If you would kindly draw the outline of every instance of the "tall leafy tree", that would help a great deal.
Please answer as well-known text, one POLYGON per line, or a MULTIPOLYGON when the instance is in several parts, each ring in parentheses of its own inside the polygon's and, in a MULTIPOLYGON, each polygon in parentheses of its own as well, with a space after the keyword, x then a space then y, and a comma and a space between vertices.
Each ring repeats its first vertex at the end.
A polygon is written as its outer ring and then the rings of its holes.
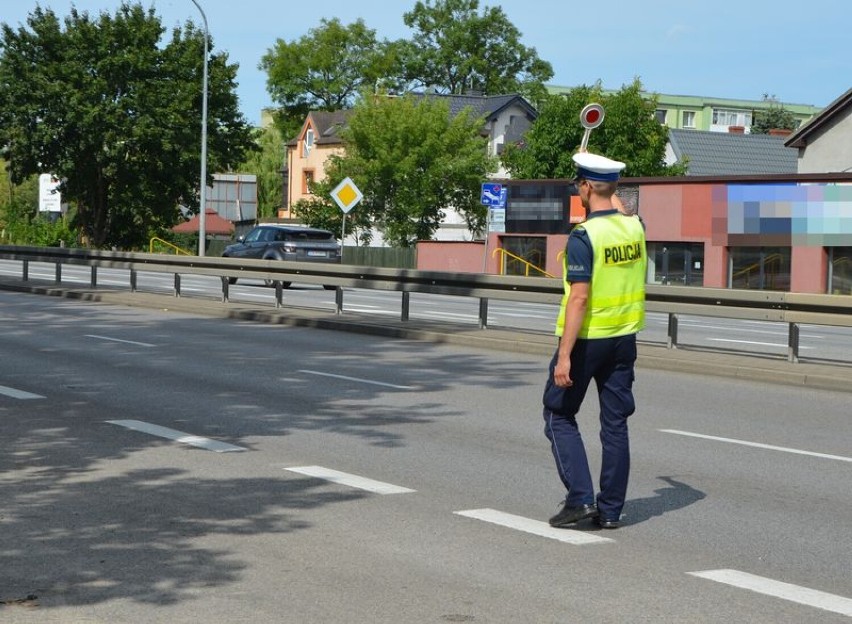
MULTIPOLYGON (((77 206, 76 219, 86 241, 93 246, 140 247, 152 235, 178 222, 178 204, 198 206, 200 126, 202 95, 203 33, 189 23, 173 30, 167 43, 161 40, 165 31, 153 10, 125 2, 114 15, 104 12, 95 17, 73 9, 62 23, 53 11, 38 7, 28 16, 27 25, 14 29, 3 23, 0 44, 0 145, 4 145, 15 182, 35 173, 51 172, 62 180, 63 197, 77 206)), ((236 65, 228 64, 226 55, 213 53, 209 63, 208 171, 228 169, 241 162, 252 145, 250 127, 239 112, 235 88, 236 65)))
POLYGON ((286 140, 293 137, 301 126, 307 113, 312 110, 338 110, 352 106, 358 93, 367 86, 372 88, 389 74, 395 58, 394 44, 377 40, 375 30, 369 29, 361 19, 349 25, 342 24, 338 18, 322 19, 320 25, 298 39, 290 42, 279 39, 262 59, 259 67, 267 72, 267 87, 272 98, 280 107, 276 120, 286 140))
MULTIPOLYGON (((392 246, 409 247, 419 240, 431 240, 450 207, 458 210, 472 231, 480 231, 484 225, 485 209, 480 203, 481 181, 496 168, 496 162, 487 156, 485 139, 480 135, 483 121, 468 110, 451 117, 447 102, 441 99, 408 95, 404 97, 365 97, 360 101, 342 134, 346 147, 345 155, 331 157, 324 185, 315 185, 314 192, 318 197, 327 197, 327 192, 346 176, 351 177, 364 194, 364 199, 355 209, 361 219, 376 226, 392 246)), ((324 216, 333 216, 327 210, 324 216)))
POLYGON ((524 46, 521 42, 521 33, 511 22, 500 7, 484 7, 480 13, 478 0, 426 0, 417 2, 412 10, 404 14, 404 23, 414 30, 413 39, 408 43, 403 56, 406 77, 416 85, 435 88, 442 92, 459 94, 469 89, 492 95, 521 92, 536 103, 544 94, 544 83, 554 75, 551 65, 539 58, 535 49, 524 46))
POLYGON ((591 132, 588 150, 627 163, 625 174, 631 176, 663 176, 684 174, 685 166, 681 163, 669 166, 665 165, 665 150, 668 138, 668 129, 655 120, 656 99, 643 97, 641 82, 637 78, 633 83, 623 86, 618 92, 605 94, 599 85, 575 87, 566 95, 550 96, 542 107, 538 116, 521 144, 507 146, 502 157, 503 163, 515 179, 572 178, 576 172, 572 157, 581 143, 584 131, 579 118, 582 109, 587 103, 598 102, 604 106, 605 116, 603 124, 591 132))
POLYGON ((255 131, 255 141, 259 149, 251 152, 248 158, 236 169, 241 172, 256 175, 257 179, 258 216, 264 218, 275 217, 282 204, 282 169, 285 150, 285 145, 278 127, 273 126, 255 131))
MULTIPOLYGON (((293 211, 299 217, 301 221, 313 227, 325 229, 342 235, 344 230, 343 225, 344 215, 338 206, 330 198, 330 194, 334 187, 327 179, 313 184, 312 191, 314 196, 309 199, 302 199, 294 204, 293 211)), ((354 237, 357 246, 369 246, 373 236, 373 225, 369 208, 363 203, 354 207, 346 216, 345 235, 354 237)))
POLYGON ((39 216, 37 212, 39 189, 37 176, 29 176, 19 184, 13 184, 9 172, 10 166, 7 162, 0 160, 3 168, 0 172, 0 241, 11 243, 20 243, 24 242, 18 234, 22 229, 39 216))

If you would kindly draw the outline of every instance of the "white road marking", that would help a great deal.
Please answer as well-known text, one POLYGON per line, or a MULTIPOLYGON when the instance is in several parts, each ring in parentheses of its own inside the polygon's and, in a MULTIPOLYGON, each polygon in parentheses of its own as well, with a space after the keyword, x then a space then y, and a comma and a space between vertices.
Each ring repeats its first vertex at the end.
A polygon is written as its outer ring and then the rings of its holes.
MULTIPOLYGON (((520 314, 500 312, 494 312, 494 315, 498 317, 513 318, 518 318, 526 320, 544 320, 542 321, 554 320, 552 315, 520 314)), ((494 325, 493 320, 489 315, 489 324, 494 325)))
MULTIPOLYGON (((343 308, 348 312, 359 312, 367 314, 371 314, 391 316, 400 316, 399 312, 389 310, 375 309, 371 306, 364 306, 359 304, 357 305, 347 305, 343 308)), ((329 307, 336 307, 336 304, 332 303, 325 303, 322 305, 329 307)))
POLYGON ((544 522, 502 512, 493 509, 486 508, 454 512, 454 514, 502 526, 547 538, 576 545, 597 544, 615 541, 589 532, 560 528, 554 528, 544 522))
POLYGON ((334 374, 310 370, 305 370, 303 369, 298 372, 309 374, 333 378, 338 379, 363 383, 396 389, 409 390, 416 389, 412 386, 397 385, 365 379, 334 374))
POLYGON ((229 452, 246 451, 246 448, 237 446, 203 437, 193 435, 157 425, 136 420, 109 420, 108 423, 124 427, 133 430, 176 441, 184 444, 217 452, 229 452))
POLYGON ((754 442, 740 440, 695 433, 677 430, 665 429, 660 429, 661 432, 684 436, 723 442, 764 449, 779 451, 825 459, 835 460, 847 462, 852 462, 852 457, 848 457, 814 452, 785 447, 777 446, 754 442))
POLYGON ((693 576, 710 580, 774 597, 836 613, 847 616, 852 616, 852 599, 824 592, 731 569, 722 569, 687 573, 693 576))
MULTIPOLYGON (((695 328, 717 330, 733 332, 743 332, 753 334, 760 334, 785 337, 789 334, 784 329, 776 330, 761 330, 757 329, 727 326, 718 326, 680 321, 680 327, 687 326, 691 328, 695 328)), ((806 338, 822 340, 826 337, 822 335, 800 333, 800 338, 806 338)), ((662 322, 667 324, 667 320, 662 322)))
POLYGON ((0 386, 0 395, 4 395, 13 398, 22 400, 43 399, 47 397, 4 386, 0 386))
POLYGON ((101 340, 135 345, 139 346, 151 348, 157 346, 153 344, 134 341, 126 340, 103 336, 97 335, 84 335, 87 337, 101 340))
MULTIPOLYGON (((708 341, 721 342, 733 343, 742 344, 748 344, 752 345, 776 347, 781 348, 785 348, 789 345, 783 344, 771 343, 755 341, 740 340, 717 338, 709 338, 708 341)), ((798 347, 800 350, 813 348, 814 347, 803 346, 798 347)))
POLYGON ((304 466, 287 468, 286 470, 304 475, 329 481, 335 483, 384 495, 416 492, 415 490, 354 475, 319 466, 304 466))
MULTIPOLYGON (((351 308, 355 308, 363 310, 380 310, 383 308, 379 306, 357 303, 359 304, 354 304, 351 308)), ((347 310, 351 307, 347 305, 345 307, 347 310)), ((332 304, 335 305, 337 304, 332 304)))

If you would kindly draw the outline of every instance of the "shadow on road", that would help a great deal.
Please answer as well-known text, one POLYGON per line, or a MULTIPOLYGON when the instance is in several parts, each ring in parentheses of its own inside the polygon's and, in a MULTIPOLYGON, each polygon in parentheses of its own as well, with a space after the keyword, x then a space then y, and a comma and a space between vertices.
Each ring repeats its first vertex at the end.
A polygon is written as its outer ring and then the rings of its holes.
POLYGON ((644 498, 628 500, 625 506, 624 519, 624 524, 637 524, 673 511, 687 507, 705 498, 705 493, 669 476, 661 476, 657 478, 667 483, 668 487, 656 489, 654 496, 644 498))
POLYGON ((0 396, 0 617, 12 604, 37 603, 39 609, 86 606, 124 600, 148 606, 200 601, 213 590, 240 584, 256 564, 246 553, 262 551, 265 538, 275 536, 276 555, 288 569, 305 565, 292 552, 288 536, 311 527, 312 510, 346 504, 371 495, 328 487, 324 481, 293 476, 235 475, 239 453, 217 462, 207 451, 185 447, 104 423, 111 419, 136 419, 243 446, 255 453, 267 437, 279 442, 295 433, 346 436, 361 444, 353 452, 390 453, 409 444, 406 427, 468 417, 466 409, 429 395, 446 390, 494 392, 518 387, 535 366, 456 352, 431 345, 363 337, 324 341, 296 328, 262 326, 72 302, 45 306, 42 298, 17 297, 6 302, 0 334, 5 358, 0 363, 2 384, 46 394, 44 400, 18 401, 0 396), (354 383, 345 376, 381 380, 387 384, 354 383))

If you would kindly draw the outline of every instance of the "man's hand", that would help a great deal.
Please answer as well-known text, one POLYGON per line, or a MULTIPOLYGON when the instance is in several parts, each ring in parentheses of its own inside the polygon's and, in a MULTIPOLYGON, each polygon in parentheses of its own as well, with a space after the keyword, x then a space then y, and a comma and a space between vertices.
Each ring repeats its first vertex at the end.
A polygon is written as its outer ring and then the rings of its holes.
POLYGON ((570 368, 571 366, 570 357, 564 357, 560 356, 557 360, 554 370, 554 383, 559 387, 570 387, 574 384, 570 377, 570 368))

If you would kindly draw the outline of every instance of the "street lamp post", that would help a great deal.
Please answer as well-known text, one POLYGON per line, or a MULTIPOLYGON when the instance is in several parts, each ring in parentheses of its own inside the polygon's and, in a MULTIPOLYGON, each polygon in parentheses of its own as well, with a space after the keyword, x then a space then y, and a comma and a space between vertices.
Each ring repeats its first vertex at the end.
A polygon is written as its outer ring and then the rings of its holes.
POLYGON ((207 111, 208 89, 208 44, 209 36, 206 16, 202 8, 196 0, 191 0, 201 13, 204 26, 204 49, 203 82, 201 138, 200 204, 199 221, 199 256, 205 256, 206 233, 206 211, 207 147, 207 111))

